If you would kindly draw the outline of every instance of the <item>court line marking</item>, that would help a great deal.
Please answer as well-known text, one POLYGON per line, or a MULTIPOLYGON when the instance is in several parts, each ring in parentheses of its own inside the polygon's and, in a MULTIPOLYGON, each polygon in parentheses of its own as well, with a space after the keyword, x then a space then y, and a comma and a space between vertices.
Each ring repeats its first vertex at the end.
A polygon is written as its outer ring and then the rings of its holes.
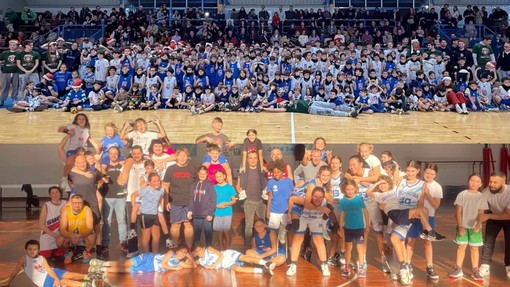
POLYGON ((347 286, 352 283, 356 280, 358 279, 358 275, 356 272, 353 277, 350 279, 348 281, 336 286, 337 287, 342 287, 347 286))
POLYGON ((291 143, 294 144, 295 144, 296 140, 295 138, 295 134, 294 117, 294 112, 291 112, 290 118, 291 134, 291 143))

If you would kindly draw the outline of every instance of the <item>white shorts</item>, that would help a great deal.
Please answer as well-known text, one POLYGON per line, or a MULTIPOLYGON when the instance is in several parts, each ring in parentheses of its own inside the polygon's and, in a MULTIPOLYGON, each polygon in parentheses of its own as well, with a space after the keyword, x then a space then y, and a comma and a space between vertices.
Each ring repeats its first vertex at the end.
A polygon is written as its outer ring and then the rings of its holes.
POLYGON ((279 229, 280 226, 286 226, 288 223, 288 215, 286 214, 284 214, 270 213, 270 216, 268 226, 271 229, 279 229))
POLYGON ((223 258, 217 268, 217 269, 222 268, 228 269, 229 270, 235 265, 242 265, 242 262, 239 261, 239 259, 242 255, 243 254, 237 251, 228 249, 229 250, 222 251, 221 253, 223 254, 223 258))
POLYGON ((376 232, 382 232, 383 230, 384 223, 382 218, 381 211, 377 202, 373 200, 368 200, 370 201, 365 201, 365 203, 369 216, 369 223, 372 227, 372 229, 376 232))
POLYGON ((410 225, 398 225, 393 228, 393 230, 392 234, 394 234, 400 237, 402 239, 400 240, 405 240, 407 236, 407 234, 410 228, 410 225))
POLYGON ((311 235, 322 235, 323 233, 323 224, 326 222, 321 218, 323 217, 310 219, 305 217, 300 217, 299 222, 299 227, 297 231, 294 233, 299 234, 304 234, 307 228, 307 226, 310 230, 311 235))
MULTIPOLYGON (((48 234, 41 234, 39 242, 40 242, 40 249, 41 251, 57 249, 58 248, 56 240, 56 238, 48 234)), ((56 231, 57 233, 59 232, 57 231, 56 231)))

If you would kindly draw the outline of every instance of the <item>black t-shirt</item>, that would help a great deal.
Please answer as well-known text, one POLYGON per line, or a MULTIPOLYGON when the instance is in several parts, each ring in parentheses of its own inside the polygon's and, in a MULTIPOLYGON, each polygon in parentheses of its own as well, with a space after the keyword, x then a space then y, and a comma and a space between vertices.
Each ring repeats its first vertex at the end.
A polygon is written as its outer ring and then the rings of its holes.
POLYGON ((163 182, 170 184, 169 191, 169 201, 173 204, 183 206, 189 205, 190 201, 190 189, 193 182, 196 181, 196 176, 197 170, 193 165, 189 164, 185 166, 180 166, 176 164, 167 168, 163 182))
POLYGON ((122 191, 123 187, 119 185, 118 186, 117 180, 121 172, 122 167, 121 163, 116 165, 107 165, 105 172, 109 177, 109 183, 107 184, 108 188, 106 195, 106 198, 121 198, 125 197, 125 194, 118 194, 122 191))

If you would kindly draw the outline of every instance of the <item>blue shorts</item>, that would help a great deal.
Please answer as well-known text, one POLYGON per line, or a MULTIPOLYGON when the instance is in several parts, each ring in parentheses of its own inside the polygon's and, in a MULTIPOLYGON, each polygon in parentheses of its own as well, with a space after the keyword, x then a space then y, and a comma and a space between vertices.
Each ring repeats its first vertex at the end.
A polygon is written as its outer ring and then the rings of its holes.
MULTIPOLYGON (((410 238, 418 238, 420 234, 423 230, 423 228, 422 224, 420 220, 417 220, 413 222, 408 232, 407 236, 410 238)), ((428 221, 431 226, 433 230, 435 226, 435 222, 434 217, 429 216, 428 221)))
POLYGON ((68 150, 66 153, 66 158, 68 158, 74 155, 76 155, 76 150, 68 150))
MULTIPOLYGON (((53 287, 54 285, 54 279, 50 276, 48 274, 44 282, 43 287, 53 287)), ((63 280, 63 275, 68 271, 56 268, 52 268, 56 275, 59 280, 63 280)))
MULTIPOLYGON (((282 256, 286 257, 286 253, 285 249, 281 248, 278 248, 276 253, 273 254, 262 259, 267 260, 269 260, 276 257, 278 255, 284 255, 282 256)), ((260 255, 267 252, 261 249, 257 249, 256 252, 260 255)))
MULTIPOLYGON (((226 155, 220 154, 218 161, 221 164, 228 163, 228 161, 225 156, 226 155)), ((211 163, 211 157, 209 155, 205 155, 207 156, 204 156, 203 163, 211 163)))
POLYGON ((132 258, 133 265, 130 269, 130 273, 134 274, 135 273, 140 273, 153 272, 155 271, 154 262, 155 254, 153 253, 144 253, 132 258))

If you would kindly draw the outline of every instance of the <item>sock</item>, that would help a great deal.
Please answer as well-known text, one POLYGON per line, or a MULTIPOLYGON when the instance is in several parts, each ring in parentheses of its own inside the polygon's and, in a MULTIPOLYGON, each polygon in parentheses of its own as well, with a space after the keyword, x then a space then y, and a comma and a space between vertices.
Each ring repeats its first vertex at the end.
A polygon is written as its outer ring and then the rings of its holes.
POLYGON ((433 268, 433 263, 428 263, 427 266, 429 268, 433 268))
POLYGON ((260 265, 265 265, 267 262, 265 260, 261 259, 260 259, 258 263, 260 265))
POLYGON ((254 268, 254 273, 258 274, 262 274, 263 272, 264 271, 260 268, 254 268))
POLYGON ((321 266, 323 264, 327 264, 327 261, 321 261, 321 266))
POLYGON ((463 112, 467 112, 467 108, 465 103, 462 103, 461 105, 463 112))
POLYGON ((297 261, 291 261, 291 264, 297 265, 297 261))
POLYGON ((86 287, 88 284, 88 282, 82 282, 81 286, 84 287, 86 287))
POLYGON ((90 281, 90 276, 87 274, 85 275, 83 280, 88 281, 90 281))

